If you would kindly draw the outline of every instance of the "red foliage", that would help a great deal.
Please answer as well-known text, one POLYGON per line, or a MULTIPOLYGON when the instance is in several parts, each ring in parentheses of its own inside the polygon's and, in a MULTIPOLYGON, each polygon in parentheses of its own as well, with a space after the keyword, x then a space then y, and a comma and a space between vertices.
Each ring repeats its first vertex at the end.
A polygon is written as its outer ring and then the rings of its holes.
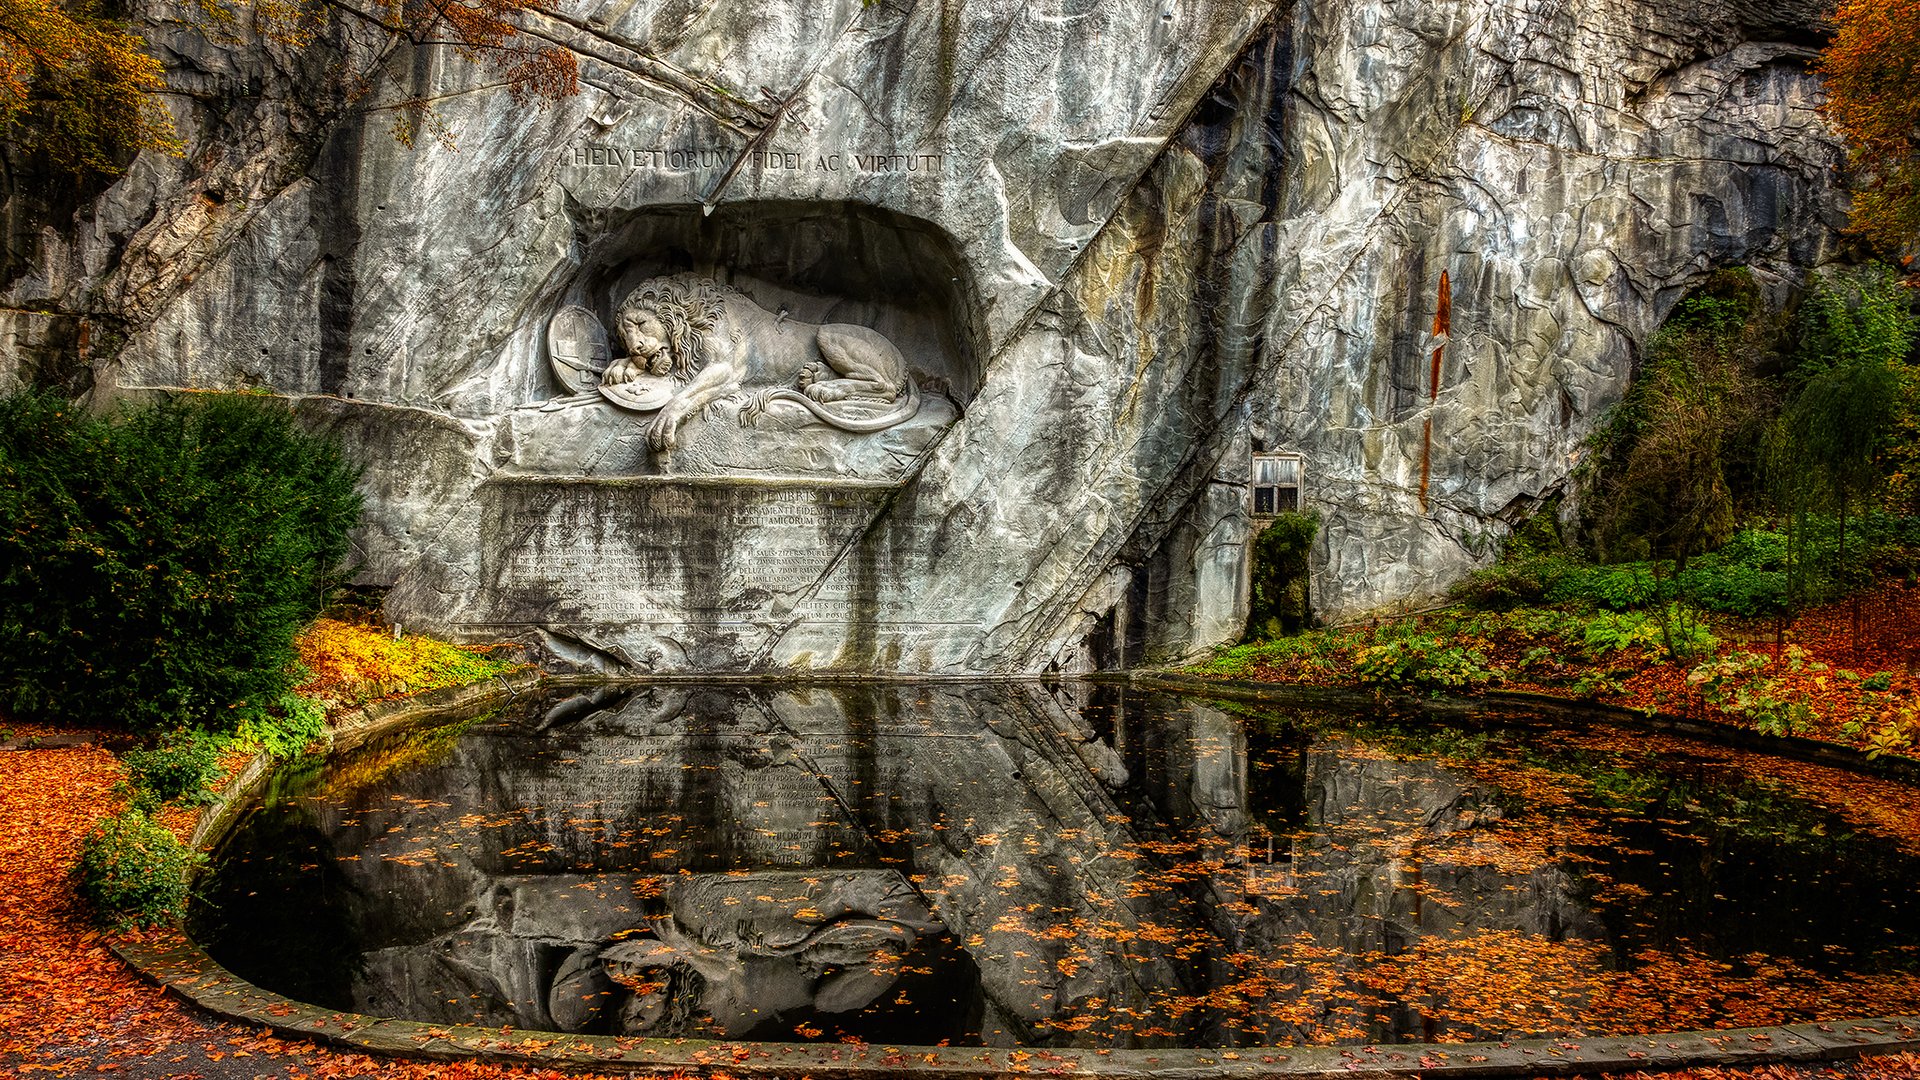
POLYGON ((1825 111, 1850 142, 1858 175, 1853 223, 1870 237, 1895 251, 1910 251, 1920 225, 1920 142, 1914 135, 1920 128, 1920 7, 1909 0, 1841 0, 1833 16, 1834 35, 1820 62, 1830 96, 1825 111))

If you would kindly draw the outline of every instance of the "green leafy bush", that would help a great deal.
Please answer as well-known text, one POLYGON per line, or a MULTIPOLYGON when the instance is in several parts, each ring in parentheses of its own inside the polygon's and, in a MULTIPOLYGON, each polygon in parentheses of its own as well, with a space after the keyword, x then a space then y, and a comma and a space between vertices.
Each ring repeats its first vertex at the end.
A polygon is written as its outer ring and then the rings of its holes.
POLYGON ((289 688, 296 631, 319 611, 337 580, 359 506, 355 475, 332 444, 298 431, 284 407, 260 398, 194 395, 97 419, 56 397, 25 391, 0 400, 0 520, 11 524, 0 536, 0 704, 24 716, 69 723, 106 716, 140 730, 198 724, 222 728, 237 719, 234 702, 272 700, 289 688))
POLYGON ((1257 677, 1263 668, 1290 669, 1303 676, 1319 678, 1335 678, 1339 672, 1346 653, 1350 631, 1336 630, 1311 630, 1299 635, 1220 649, 1207 661, 1185 669, 1195 674, 1219 678, 1242 679, 1257 677))
POLYGON ((1558 589, 1565 578, 1581 571, 1582 565, 1567 555, 1523 555, 1503 558, 1492 566, 1474 571, 1450 590, 1449 596, 1454 602, 1482 610, 1506 611, 1543 602, 1558 589))
POLYGON ((219 758, 227 740, 198 730, 176 730, 162 735, 151 748, 130 751, 122 757, 134 794, 135 805, 146 808, 172 803, 205 804, 215 800, 212 784, 219 779, 219 758))
POLYGON ((1566 573, 1553 584, 1548 593, 1548 599, 1557 602, 1580 601, 1614 611, 1625 611, 1646 607, 1660 599, 1663 585, 1650 563, 1633 563, 1607 566, 1584 566, 1566 573))
POLYGON ((150 926, 177 919, 184 913, 188 874, 202 859, 144 812, 132 808, 115 817, 102 819, 84 839, 73 877, 77 893, 92 905, 101 924, 119 928, 131 925, 150 926))
POLYGON ((1676 602, 1648 611, 1598 614, 1586 624, 1583 642, 1591 656, 1598 658, 1630 648, 1643 648, 1661 657, 1692 658, 1712 651, 1718 643, 1699 611, 1676 602))
POLYGON ((1385 688, 1406 689, 1460 690, 1482 685, 1497 678, 1498 674, 1484 653, 1470 646, 1447 643, 1437 636, 1425 634, 1412 634, 1387 638, 1356 650, 1353 660, 1354 673, 1362 683, 1385 688))
POLYGON ((1789 600, 1787 571, 1789 551, 1785 534, 1761 529, 1746 529, 1736 534, 1718 551, 1696 558, 1679 575, 1679 592, 1704 609, 1751 617, 1785 611, 1789 600))
POLYGON ((322 704, 296 693, 282 693, 270 707, 249 706, 234 732, 235 739, 257 746, 275 760, 287 760, 299 756, 316 744, 325 744, 330 737, 325 722, 326 710, 322 704))
POLYGON ((1583 642, 1589 654, 1597 658, 1632 648, 1657 648, 1659 644, 1659 627, 1654 621, 1639 613, 1605 613, 1595 617, 1587 625, 1583 642))

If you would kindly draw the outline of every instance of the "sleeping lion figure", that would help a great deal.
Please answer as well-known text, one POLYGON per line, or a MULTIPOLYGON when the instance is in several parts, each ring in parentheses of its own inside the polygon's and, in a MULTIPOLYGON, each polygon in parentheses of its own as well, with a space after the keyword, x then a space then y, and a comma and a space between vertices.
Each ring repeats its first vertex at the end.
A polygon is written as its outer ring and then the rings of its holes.
POLYGON ((616 313, 617 328, 629 354, 605 370, 601 383, 613 386, 639 379, 671 378, 678 387, 653 418, 647 432, 648 445, 655 451, 673 450, 680 426, 710 403, 733 395, 745 395, 740 421, 750 423, 775 402, 797 403, 820 421, 851 433, 883 431, 915 416, 922 402, 901 353, 883 334, 858 324, 808 324, 771 313, 738 291, 690 273, 647 280, 631 292, 616 313))

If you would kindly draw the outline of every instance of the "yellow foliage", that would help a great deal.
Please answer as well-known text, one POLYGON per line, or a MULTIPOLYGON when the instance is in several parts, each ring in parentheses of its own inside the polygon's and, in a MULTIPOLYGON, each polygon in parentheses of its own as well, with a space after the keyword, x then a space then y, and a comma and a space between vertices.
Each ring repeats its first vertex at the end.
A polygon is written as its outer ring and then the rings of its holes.
POLYGON ((487 655, 500 647, 465 648, 418 635, 396 638, 383 628, 322 618, 307 629, 296 643, 303 663, 314 675, 299 691, 323 701, 329 708, 478 681, 512 670, 513 663, 487 655))
POLYGON ((1856 175, 1853 226, 1881 245, 1899 253, 1912 250, 1920 224, 1920 140, 1916 139, 1916 124, 1920 122, 1920 7, 1906 0, 1841 0, 1831 18, 1835 33, 1819 64, 1828 90, 1827 114, 1850 143, 1856 175))
POLYGON ((168 115, 153 94, 165 88, 161 63, 147 52, 141 38, 124 27, 97 16, 91 3, 63 6, 54 0, 0 0, 0 122, 8 126, 10 142, 47 153, 57 165, 75 171, 120 172, 118 156, 144 149, 178 150, 168 115))
MULTIPOLYGON (((0 0, 0 122, 13 146, 46 153, 57 166, 76 173, 119 174, 132 154, 145 149, 180 154, 182 147, 158 95, 166 91, 165 68, 130 27, 98 15, 98 0, 0 0)), ((524 34, 516 24, 525 13, 548 11, 551 0, 374 0, 352 4, 331 0, 198 0, 201 28, 211 38, 238 41, 247 33, 295 49, 314 42, 335 19, 417 47, 448 46, 464 59, 490 70, 516 101, 549 101, 577 91, 577 60, 570 50, 524 34)), ((394 135, 408 146, 432 119, 430 99, 417 97, 381 107, 395 109, 394 135)), ((370 72, 340 72, 340 83, 359 95, 371 84, 370 72)))

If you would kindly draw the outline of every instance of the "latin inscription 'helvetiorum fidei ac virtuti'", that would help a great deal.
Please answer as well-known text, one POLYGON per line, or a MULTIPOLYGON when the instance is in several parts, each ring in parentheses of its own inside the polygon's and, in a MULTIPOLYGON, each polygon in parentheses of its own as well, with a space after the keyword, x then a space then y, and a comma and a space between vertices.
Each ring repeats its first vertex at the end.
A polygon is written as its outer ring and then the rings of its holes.
MULTIPOLYGON (((807 153, 790 151, 754 150, 747 152, 745 165, 771 171, 886 174, 940 174, 947 169, 947 156, 938 153, 898 152, 807 153)), ((609 144, 583 144, 563 150, 571 165, 619 169, 679 172, 728 169, 734 164, 739 152, 719 149, 661 149, 609 144)))

